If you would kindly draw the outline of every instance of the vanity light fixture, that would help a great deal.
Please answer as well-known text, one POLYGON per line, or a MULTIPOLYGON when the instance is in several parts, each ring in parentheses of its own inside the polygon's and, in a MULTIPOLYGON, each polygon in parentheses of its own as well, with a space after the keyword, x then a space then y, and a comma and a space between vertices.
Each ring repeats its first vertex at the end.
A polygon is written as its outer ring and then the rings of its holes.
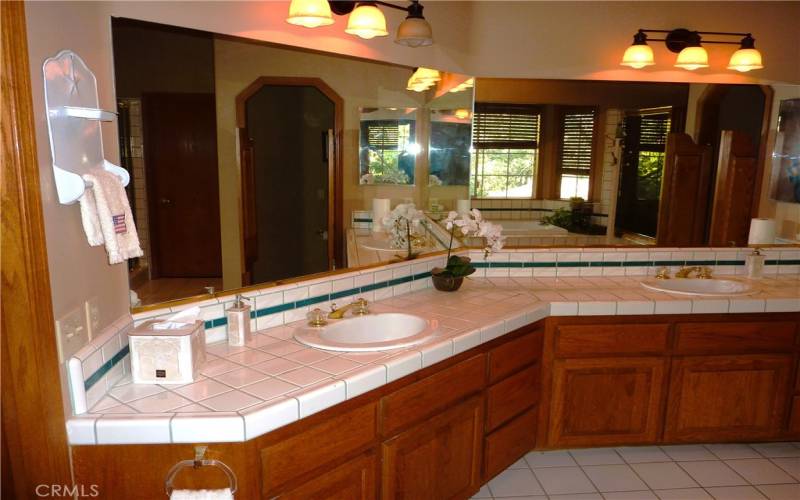
POLYGON ((655 64, 652 48, 647 45, 647 41, 662 41, 670 51, 678 54, 674 66, 690 70, 708 67, 708 54, 702 44, 733 44, 741 47, 733 54, 727 68, 743 72, 763 68, 761 53, 753 47, 755 41, 750 33, 692 31, 681 28, 672 30, 663 30, 641 29, 634 35, 634 42, 625 52, 621 64, 632 68, 639 69, 655 64), (744 37, 739 41, 702 39, 702 34, 714 37, 744 37), (649 39, 647 33, 666 33, 665 39, 649 39))
POLYGON ((437 82, 441 81, 441 75, 438 70, 421 67, 416 69, 409 79, 407 85, 407 90, 411 90, 417 92, 423 92, 434 86, 437 82))
POLYGON ((423 7, 418 0, 410 0, 408 6, 401 6, 381 1, 321 0, 291 0, 287 22, 311 28, 321 26, 329 25, 334 22, 332 14, 349 16, 345 32, 366 39, 388 35, 385 16, 378 5, 407 12, 407 18, 399 25, 395 39, 396 43, 410 47, 419 47, 433 44, 432 28, 423 15, 423 7))
POLYGON ((449 90, 449 92, 454 93, 460 92, 473 88, 474 84, 474 80, 475 79, 471 78, 459 84, 453 88, 449 90))

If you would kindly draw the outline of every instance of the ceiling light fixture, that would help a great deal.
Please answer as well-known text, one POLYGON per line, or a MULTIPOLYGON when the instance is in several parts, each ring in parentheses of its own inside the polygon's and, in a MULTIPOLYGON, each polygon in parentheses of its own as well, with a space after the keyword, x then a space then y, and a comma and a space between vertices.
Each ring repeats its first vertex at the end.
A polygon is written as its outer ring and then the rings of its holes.
POLYGON ((434 86, 437 82, 441 81, 441 75, 438 70, 421 67, 416 69, 409 79, 407 85, 407 90, 411 90, 417 92, 423 92, 434 86))
POLYGON ((388 35, 385 16, 378 6, 401 10, 407 13, 405 20, 398 27, 395 42, 412 48, 433 45, 432 28, 423 15, 423 7, 418 0, 410 0, 408 6, 401 6, 381 1, 319 0, 291 0, 287 22, 311 28, 328 25, 334 23, 332 13, 340 16, 350 14, 345 32, 366 39, 370 39, 388 35))
POLYGON ((640 29, 634 36, 634 42, 625 52, 621 64, 627 66, 638 69, 655 64, 652 48, 647 45, 647 41, 663 41, 668 49, 678 55, 674 66, 690 70, 708 67, 708 54, 702 44, 731 44, 741 46, 731 57, 727 69, 743 72, 764 68, 761 55, 754 45, 755 40, 750 33, 692 31, 682 28, 671 30, 662 30, 640 29), (706 35, 714 37, 744 37, 739 41, 702 39, 701 35, 706 35), (659 39, 648 38, 647 33, 662 33, 666 34, 665 38, 659 39))

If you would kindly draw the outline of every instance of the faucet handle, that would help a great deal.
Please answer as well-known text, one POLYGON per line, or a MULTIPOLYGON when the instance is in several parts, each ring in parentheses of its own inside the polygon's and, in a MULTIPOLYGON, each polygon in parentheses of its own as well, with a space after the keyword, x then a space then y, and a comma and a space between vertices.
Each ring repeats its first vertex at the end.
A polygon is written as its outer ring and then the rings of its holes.
POLYGON ((307 316, 309 323, 308 321, 309 326, 316 327, 320 327, 324 326, 328 323, 325 318, 325 314, 318 308, 316 308, 309 312, 307 316))
POLYGON ((708 267, 701 267, 698 273, 698 277, 701 279, 712 279, 712 270, 708 267))
POLYGON ((352 314, 356 315, 361 316, 369 314, 368 304, 367 300, 362 297, 359 297, 354 301, 355 307, 352 314))
POLYGON ((658 279, 670 279, 669 270, 666 266, 661 266, 657 271, 655 278, 658 279))

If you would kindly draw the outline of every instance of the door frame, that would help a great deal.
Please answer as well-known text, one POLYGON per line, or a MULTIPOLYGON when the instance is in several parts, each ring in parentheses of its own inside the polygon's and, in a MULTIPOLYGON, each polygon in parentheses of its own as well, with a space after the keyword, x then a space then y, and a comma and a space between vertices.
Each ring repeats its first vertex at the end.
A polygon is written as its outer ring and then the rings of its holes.
POLYGON ((34 498, 37 485, 72 485, 72 479, 61 386, 58 382, 61 376, 57 352, 39 175, 27 40, 24 2, 0 2, 0 24, 2 28, 2 91, 0 95, 0 111, 3 121, 1 154, 2 190, 2 299, 0 306, 2 321, 2 458, 2 498, 34 498))
MULTIPOLYGON (((334 161, 329 163, 329 181, 328 213, 329 227, 333 226, 333 238, 329 245, 329 258, 331 254, 337 268, 344 267, 343 183, 343 157, 342 153, 343 129, 343 116, 344 102, 341 96, 335 91, 322 79, 314 77, 296 77, 262 76, 257 78, 236 96, 235 100, 238 137, 246 136, 246 101, 265 86, 315 87, 334 104, 334 135, 333 139, 334 155, 334 161)), ((240 249, 243 281, 249 273, 245 267, 244 196, 240 196, 240 212, 239 216, 240 232, 240 249)), ((240 160, 244 151, 244 143, 240 139, 238 148, 240 160)), ((243 193, 243 183, 239 186, 243 193)), ((253 283, 242 283, 246 286, 253 283)))

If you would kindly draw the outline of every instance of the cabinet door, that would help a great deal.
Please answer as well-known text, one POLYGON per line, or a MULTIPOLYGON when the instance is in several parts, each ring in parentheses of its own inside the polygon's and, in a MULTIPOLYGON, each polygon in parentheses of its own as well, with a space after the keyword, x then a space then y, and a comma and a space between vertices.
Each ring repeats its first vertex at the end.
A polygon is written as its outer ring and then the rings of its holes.
POLYGON ((369 453, 349 461, 313 479, 294 489, 279 496, 283 500, 295 500, 315 499, 368 500, 376 498, 376 459, 374 453, 369 453))
POLYGON ((661 404, 664 378, 664 361, 659 358, 605 358, 601 359, 568 359, 554 362, 552 397, 548 437, 548 446, 588 446, 653 442, 657 440, 660 427, 661 404))
POLYGON ((789 395, 789 384, 792 358, 788 355, 741 355, 737 356, 712 356, 676 358, 673 362, 669 399, 669 407, 665 429, 665 441, 676 441, 739 440, 774 437, 778 435, 789 395))
POLYGON ((480 470, 483 422, 483 405, 481 397, 475 397, 465 402, 447 410, 383 443, 382 482, 382 497, 394 499, 447 499, 467 496, 480 488, 480 470))

